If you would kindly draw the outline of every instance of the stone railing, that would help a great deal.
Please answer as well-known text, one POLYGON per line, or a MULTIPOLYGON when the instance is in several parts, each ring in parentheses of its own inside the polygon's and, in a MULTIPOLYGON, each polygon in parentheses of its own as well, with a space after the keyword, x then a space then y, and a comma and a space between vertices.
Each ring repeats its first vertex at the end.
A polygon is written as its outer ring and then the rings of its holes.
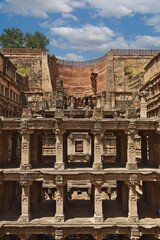
POLYGON ((113 55, 157 55, 160 51, 160 50, 151 50, 135 49, 112 49, 113 53, 113 55))
POLYGON ((41 54, 42 52, 42 50, 40 49, 34 48, 36 49, 18 48, 0 48, 0 52, 3 54, 41 54))

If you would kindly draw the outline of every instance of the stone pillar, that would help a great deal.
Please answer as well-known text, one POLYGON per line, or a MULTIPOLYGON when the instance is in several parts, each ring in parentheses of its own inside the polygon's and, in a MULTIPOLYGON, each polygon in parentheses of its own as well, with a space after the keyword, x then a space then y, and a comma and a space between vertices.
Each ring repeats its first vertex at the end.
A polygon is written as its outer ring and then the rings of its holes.
POLYGON ((101 187, 103 182, 101 181, 93 181, 92 184, 94 184, 94 222, 97 223, 103 222, 103 209, 102 202, 101 187))
POLYGON ((103 130, 102 132, 101 123, 97 121, 96 123, 95 121, 94 127, 94 131, 91 132, 94 134, 94 157, 93 168, 94 170, 98 170, 103 169, 102 161, 102 157, 101 157, 103 150, 103 142, 102 140, 104 132, 103 130))
POLYGON ((137 179, 137 175, 133 174, 130 177, 130 182, 128 184, 129 192, 128 207, 128 216, 129 220, 134 221, 132 222, 136 222, 138 220, 138 216, 137 201, 137 194, 136 189, 137 179))
POLYGON ((65 169, 64 156, 64 136, 65 130, 57 130, 56 135, 56 160, 54 168, 58 170, 63 170, 65 169))
POLYGON ((135 170, 137 169, 136 154, 135 136, 137 134, 136 127, 135 123, 131 123, 130 121, 129 128, 126 132, 127 136, 128 134, 127 152, 127 163, 126 167, 130 170, 135 170))
POLYGON ((27 170, 31 168, 30 157, 30 142, 31 134, 33 134, 33 131, 30 131, 26 130, 28 131, 23 131, 21 132, 22 136, 21 152, 21 164, 20 166, 21 170, 27 170))
POLYGON ((65 202, 65 197, 67 196, 64 196, 65 191, 64 188, 66 184, 67 183, 63 181, 63 177, 59 175, 57 175, 55 181, 56 186, 57 186, 56 203, 56 211, 55 218, 56 222, 64 222, 65 218, 64 214, 65 202))
POLYGON ((112 105, 111 96, 111 92, 114 92, 115 90, 114 73, 114 65, 113 52, 111 49, 107 54, 107 61, 106 78, 106 105, 105 110, 111 110, 112 105))
POLYGON ((150 94, 146 91, 142 91, 141 93, 140 91, 140 100, 141 98, 140 107, 140 118, 147 118, 147 100, 146 102, 147 98, 147 96, 150 94))
POLYGON ((21 215, 19 219, 20 222, 29 222, 31 217, 30 208, 30 191, 32 183, 30 182, 26 183, 27 184, 20 183, 22 187, 21 203, 21 215))

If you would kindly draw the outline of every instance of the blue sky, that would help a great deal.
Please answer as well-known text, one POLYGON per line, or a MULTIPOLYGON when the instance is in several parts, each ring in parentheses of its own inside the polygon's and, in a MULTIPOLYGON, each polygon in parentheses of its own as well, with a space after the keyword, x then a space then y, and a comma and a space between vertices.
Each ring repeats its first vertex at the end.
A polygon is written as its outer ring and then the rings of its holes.
POLYGON ((2 33, 4 28, 8 28, 13 27, 21 29, 24 33, 28 32, 33 33, 39 31, 46 35, 50 40, 49 51, 50 49, 50 54, 55 54, 57 57, 69 60, 88 60, 97 58, 102 56, 111 49, 125 49, 129 48, 142 49, 160 49, 160 0, 78 0, 0 0, 0 34, 2 33))

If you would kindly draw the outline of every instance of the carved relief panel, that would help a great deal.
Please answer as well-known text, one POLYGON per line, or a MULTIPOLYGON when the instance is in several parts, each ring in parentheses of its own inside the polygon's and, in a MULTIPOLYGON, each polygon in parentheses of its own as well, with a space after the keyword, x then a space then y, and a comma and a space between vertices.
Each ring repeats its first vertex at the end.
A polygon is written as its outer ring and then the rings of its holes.
POLYGON ((90 161, 91 151, 91 138, 87 132, 71 132, 67 139, 67 151, 68 161, 71 162, 88 162, 90 161))

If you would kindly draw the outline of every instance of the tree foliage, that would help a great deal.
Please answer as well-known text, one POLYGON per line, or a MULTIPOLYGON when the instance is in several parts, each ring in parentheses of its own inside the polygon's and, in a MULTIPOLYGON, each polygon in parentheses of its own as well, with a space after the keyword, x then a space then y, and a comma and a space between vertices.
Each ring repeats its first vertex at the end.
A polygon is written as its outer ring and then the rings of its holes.
POLYGON ((9 29, 4 29, 2 34, 0 36, 0 45, 4 48, 22 48, 24 45, 24 36, 20 29, 16 28, 7 28, 9 29))
POLYGON ((49 39, 43 34, 38 31, 37 31, 33 34, 27 33, 24 35, 22 31, 20 29, 16 28, 7 28, 9 29, 4 29, 2 34, 0 36, 0 46, 3 48, 40 48, 43 50, 44 50, 48 51, 47 46, 49 43, 49 39))
POLYGON ((37 30, 33 35, 29 33, 26 33, 25 38, 25 47, 28 48, 41 48, 43 50, 47 50, 47 48, 46 48, 49 43, 49 39, 46 36, 39 32, 37 30))

